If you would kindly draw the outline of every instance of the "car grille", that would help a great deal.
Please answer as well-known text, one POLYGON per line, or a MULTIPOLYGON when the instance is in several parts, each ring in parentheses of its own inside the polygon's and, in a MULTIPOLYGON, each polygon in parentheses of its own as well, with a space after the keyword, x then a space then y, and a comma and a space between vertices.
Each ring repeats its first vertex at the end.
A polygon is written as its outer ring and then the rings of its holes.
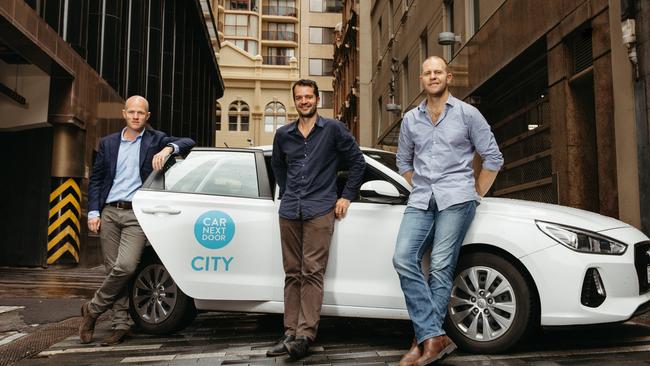
POLYGON ((635 245, 635 265, 638 277, 639 283, 639 293, 643 294, 649 291, 650 289, 650 241, 645 241, 635 245))

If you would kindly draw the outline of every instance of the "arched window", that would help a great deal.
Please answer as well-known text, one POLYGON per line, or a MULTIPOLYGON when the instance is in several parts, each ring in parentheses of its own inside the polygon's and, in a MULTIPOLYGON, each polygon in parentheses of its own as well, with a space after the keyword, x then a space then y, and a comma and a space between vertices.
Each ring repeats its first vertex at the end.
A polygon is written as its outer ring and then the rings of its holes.
POLYGON ((266 105, 264 115, 264 128, 265 132, 272 132, 276 129, 282 126, 286 123, 286 108, 282 103, 274 101, 266 105))
POLYGON ((241 100, 237 100, 230 104, 228 113, 229 117, 229 131, 249 131, 249 126, 250 110, 248 104, 241 100))
POLYGON ((222 114, 221 110, 221 106, 219 102, 216 102, 215 110, 216 116, 216 130, 219 131, 221 130, 221 118, 222 114))

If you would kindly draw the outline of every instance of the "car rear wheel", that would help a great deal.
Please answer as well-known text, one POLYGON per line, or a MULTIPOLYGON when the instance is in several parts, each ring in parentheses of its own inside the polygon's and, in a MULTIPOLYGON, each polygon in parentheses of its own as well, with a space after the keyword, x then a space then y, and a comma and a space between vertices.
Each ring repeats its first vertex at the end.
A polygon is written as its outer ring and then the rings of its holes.
POLYGON ((184 294, 174 281, 164 266, 157 261, 152 259, 143 261, 134 275, 129 288, 130 302, 129 312, 135 323, 145 332, 155 334, 166 334, 181 330, 192 322, 196 315, 196 311, 193 299, 184 294))
POLYGON ((514 346, 527 335, 534 322, 536 309, 533 294, 525 278, 519 270, 507 260, 491 253, 476 252, 462 256, 459 261, 452 289, 446 320, 446 329, 452 339, 462 348, 469 351, 481 353, 497 353, 502 352, 514 346))

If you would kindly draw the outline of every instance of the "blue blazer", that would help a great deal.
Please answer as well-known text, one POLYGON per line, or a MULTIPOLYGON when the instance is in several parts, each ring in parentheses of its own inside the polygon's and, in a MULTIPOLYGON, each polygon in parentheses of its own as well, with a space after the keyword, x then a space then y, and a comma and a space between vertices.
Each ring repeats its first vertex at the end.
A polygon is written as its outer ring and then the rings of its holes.
MULTIPOLYGON (((116 133, 106 136, 100 139, 99 150, 96 156, 89 182, 88 191, 88 211, 100 211, 105 204, 115 178, 118 153, 121 140, 122 131, 116 133)), ((140 167, 140 176, 143 183, 153 170, 152 163, 153 156, 159 152, 167 145, 172 142, 179 147, 179 154, 183 155, 189 152, 195 143, 192 139, 184 138, 169 137, 163 132, 151 129, 145 129, 141 142, 139 159, 140 167)))

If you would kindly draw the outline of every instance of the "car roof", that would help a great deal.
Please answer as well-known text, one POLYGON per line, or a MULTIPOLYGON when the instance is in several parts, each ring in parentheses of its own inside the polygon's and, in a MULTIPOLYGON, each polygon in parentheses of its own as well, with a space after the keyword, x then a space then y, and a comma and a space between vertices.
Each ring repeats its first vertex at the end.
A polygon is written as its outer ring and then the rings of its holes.
MULTIPOLYGON (((261 150, 265 153, 270 153, 272 150, 272 145, 260 145, 262 146, 242 147, 235 147, 231 148, 221 147, 197 147, 193 148, 193 151, 253 151, 257 151, 261 150)), ((375 148, 367 147, 360 147, 361 151, 365 153, 369 152, 390 153, 394 153, 390 151, 375 148)))

